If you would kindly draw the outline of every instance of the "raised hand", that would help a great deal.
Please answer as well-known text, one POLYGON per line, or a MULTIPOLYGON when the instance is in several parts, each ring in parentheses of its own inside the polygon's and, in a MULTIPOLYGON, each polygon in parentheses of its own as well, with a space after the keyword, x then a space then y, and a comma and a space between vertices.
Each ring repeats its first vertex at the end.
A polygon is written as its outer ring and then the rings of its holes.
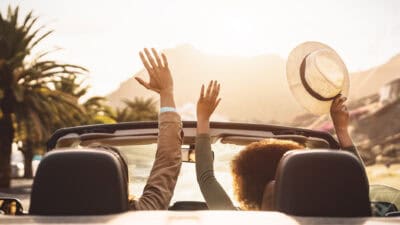
POLYGON ((222 98, 218 98, 219 93, 220 89, 220 83, 219 85, 217 81, 210 81, 210 82, 205 93, 205 89, 204 85, 202 85, 199 99, 197 103, 197 128, 198 133, 207 133, 209 129, 209 121, 212 114, 215 110, 222 98))
POLYGON ((345 104, 344 104, 347 99, 345 98, 347 97, 338 96, 332 103, 331 107, 330 112, 332 119, 336 132, 340 145, 342 149, 346 148, 350 146, 354 146, 354 143, 353 143, 348 130, 349 122, 349 113, 347 108, 345 104))
POLYGON ((333 100, 330 110, 330 112, 334 126, 335 126, 336 131, 341 130, 347 130, 349 123, 349 113, 347 108, 345 104, 344 104, 347 99, 348 98, 340 96, 339 96, 333 100))
POLYGON ((135 78, 138 82, 146 88, 154 91, 158 93, 164 92, 173 93, 173 80, 170 71, 168 67, 168 62, 166 57, 164 53, 161 54, 162 60, 157 52, 154 48, 151 49, 152 53, 145 47, 144 52, 140 52, 140 58, 148 73, 150 78, 149 82, 145 82, 142 78, 136 77, 135 78))

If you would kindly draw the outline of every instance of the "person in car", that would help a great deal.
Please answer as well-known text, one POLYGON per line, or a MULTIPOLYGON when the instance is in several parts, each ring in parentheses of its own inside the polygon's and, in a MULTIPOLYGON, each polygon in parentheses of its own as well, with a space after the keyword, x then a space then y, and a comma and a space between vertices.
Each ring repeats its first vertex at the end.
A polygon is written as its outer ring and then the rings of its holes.
POLYGON ((159 134, 158 139, 157 150, 154 163, 145 187, 140 198, 130 200, 130 209, 135 210, 167 210, 174 191, 181 166, 181 160, 182 128, 182 124, 180 116, 176 111, 174 96, 173 80, 165 54, 161 54, 161 58, 154 48, 151 49, 152 53, 145 47, 144 52, 140 52, 141 59, 149 75, 149 81, 147 82, 138 77, 134 77, 138 82, 146 88, 160 94, 159 134))
MULTIPOLYGON (((297 149, 302 149, 306 147, 293 141, 273 139, 268 139, 252 143, 247 146, 235 156, 231 163, 231 170, 234 180, 234 192, 242 210, 273 210, 272 200, 273 198, 272 186, 278 162, 286 151, 297 149)), ((216 179, 214 173, 209 130, 209 125, 210 117, 220 102, 219 94, 220 86, 216 81, 211 81, 205 92, 204 84, 201 88, 200 96, 197 105, 197 125, 196 148, 195 154, 196 160, 196 173, 199 186, 209 208, 213 210, 233 210, 237 209, 234 205, 229 197, 216 179)), ((331 114, 340 144, 342 149, 352 152, 361 160, 358 153, 353 144, 348 132, 349 114, 345 105, 346 98, 339 96, 333 100, 331 107, 331 114)))

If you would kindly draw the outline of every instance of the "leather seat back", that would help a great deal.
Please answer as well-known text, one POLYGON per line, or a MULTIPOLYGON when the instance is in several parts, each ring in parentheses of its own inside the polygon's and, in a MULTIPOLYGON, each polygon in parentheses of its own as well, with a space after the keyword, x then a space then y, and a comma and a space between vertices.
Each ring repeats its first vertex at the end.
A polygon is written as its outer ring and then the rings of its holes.
POLYGON ((47 215, 95 215, 117 213, 128 210, 128 197, 126 180, 123 173, 124 169, 116 155, 110 152, 86 149, 69 149, 65 150, 55 150, 47 153, 39 165, 32 188, 30 208, 30 214, 47 215))
POLYGON ((369 197, 369 185, 365 170, 357 158, 348 152, 328 150, 295 150, 285 154, 279 163, 276 175, 274 201, 276 210, 293 215, 302 216, 337 217, 354 217, 371 216, 371 211, 369 197))

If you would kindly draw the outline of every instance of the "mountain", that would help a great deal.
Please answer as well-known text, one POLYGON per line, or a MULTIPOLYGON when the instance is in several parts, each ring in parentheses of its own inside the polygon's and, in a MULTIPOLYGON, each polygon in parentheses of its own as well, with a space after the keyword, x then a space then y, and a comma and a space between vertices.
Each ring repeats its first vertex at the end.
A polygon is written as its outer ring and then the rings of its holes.
MULTIPOLYGON (((173 49, 168 49, 164 51, 168 58, 171 71, 173 73, 176 99, 178 107, 183 107, 187 104, 195 104, 198 98, 201 84, 207 84, 211 79, 218 80, 221 84, 221 96, 222 100, 218 108, 216 113, 222 116, 228 120, 241 121, 269 121, 273 120, 284 123, 285 121, 290 119, 296 114, 300 112, 304 112, 300 106, 296 103, 290 92, 286 81, 285 68, 285 60, 276 55, 263 55, 255 57, 245 57, 221 56, 205 54, 188 45, 184 45, 173 49)), ((122 98, 132 98, 136 96, 153 97, 157 96, 142 87, 132 78, 121 84, 119 88, 108 96, 109 99, 113 105, 119 106, 122 98)), ((147 79, 146 71, 140 70, 136 75, 147 79)), ((193 109, 194 107, 185 107, 193 109)))
POLYGON ((400 53, 392 58, 387 62, 383 64, 367 70, 354 73, 350 74, 350 83, 351 87, 350 96, 350 100, 354 101, 361 98, 377 93, 378 93, 380 88, 385 84, 397 78, 400 78, 400 53))
MULTIPOLYGON (((176 101, 181 113, 188 116, 184 119, 194 119, 195 111, 195 104, 198 98, 201 84, 207 84, 211 79, 218 80, 221 84, 221 94, 222 100, 217 110, 215 119, 224 120, 255 122, 272 122, 276 124, 288 125, 297 116, 307 113, 295 100, 290 91, 286 79, 285 71, 286 61, 277 55, 262 55, 254 57, 222 56, 206 54, 188 45, 184 45, 165 50, 174 79, 176 101)), ((351 85, 350 100, 356 101, 361 98, 377 92, 382 85, 400 76, 400 54, 383 65, 364 71, 350 74, 351 85)), ((108 98, 113 106, 121 106, 121 100, 125 98, 132 98, 136 96, 157 98, 156 95, 140 86, 135 79, 131 78, 120 84, 119 88, 110 94, 108 98)), ((146 72, 143 68, 135 74, 148 80, 146 72)))

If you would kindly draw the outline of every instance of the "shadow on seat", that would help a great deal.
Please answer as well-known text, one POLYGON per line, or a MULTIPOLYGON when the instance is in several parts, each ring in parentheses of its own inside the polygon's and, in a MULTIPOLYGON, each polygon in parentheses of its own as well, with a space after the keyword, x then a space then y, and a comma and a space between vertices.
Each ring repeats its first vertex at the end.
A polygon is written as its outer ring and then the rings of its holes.
POLYGON ((350 153, 342 151, 322 150, 295 150, 285 154, 279 163, 276 175, 275 191, 274 195, 275 209, 288 214, 300 216, 339 217, 354 217, 371 216, 371 211, 369 197, 369 186, 365 171, 358 159, 350 153))
POLYGON ((40 215, 96 215, 118 213, 128 210, 128 200, 127 185, 124 179, 123 169, 120 161, 115 154, 105 151, 91 150, 87 149, 83 150, 67 149, 69 150, 55 150, 47 154, 41 162, 37 171, 32 188, 30 208, 29 213, 40 215))

